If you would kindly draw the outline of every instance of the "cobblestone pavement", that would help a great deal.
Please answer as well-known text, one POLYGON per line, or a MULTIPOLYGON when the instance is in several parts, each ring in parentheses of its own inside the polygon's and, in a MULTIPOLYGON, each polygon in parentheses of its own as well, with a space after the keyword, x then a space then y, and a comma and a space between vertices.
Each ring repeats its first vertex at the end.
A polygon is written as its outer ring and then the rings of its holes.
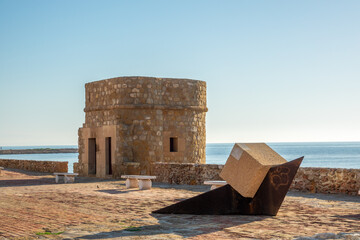
POLYGON ((142 191, 134 189, 126 190, 124 181, 116 180, 102 180, 91 178, 77 178, 75 184, 56 184, 52 175, 30 173, 22 171, 5 169, 0 177, 0 239, 27 239, 42 238, 65 239, 180 239, 184 238, 195 239, 292 239, 301 237, 309 237, 323 233, 351 233, 360 232, 360 196, 312 194, 293 192, 288 194, 277 216, 273 217, 263 216, 211 216, 150 214, 152 211, 208 190, 210 186, 194 186, 174 185, 154 183, 153 189, 142 191))

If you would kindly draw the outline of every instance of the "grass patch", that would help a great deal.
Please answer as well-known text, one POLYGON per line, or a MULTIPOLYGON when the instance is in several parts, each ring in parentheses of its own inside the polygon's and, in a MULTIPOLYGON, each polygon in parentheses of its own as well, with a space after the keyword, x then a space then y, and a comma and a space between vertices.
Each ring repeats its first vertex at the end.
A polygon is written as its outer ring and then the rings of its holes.
POLYGON ((123 230, 128 231, 141 231, 141 229, 142 228, 138 227, 131 226, 125 229, 123 230))

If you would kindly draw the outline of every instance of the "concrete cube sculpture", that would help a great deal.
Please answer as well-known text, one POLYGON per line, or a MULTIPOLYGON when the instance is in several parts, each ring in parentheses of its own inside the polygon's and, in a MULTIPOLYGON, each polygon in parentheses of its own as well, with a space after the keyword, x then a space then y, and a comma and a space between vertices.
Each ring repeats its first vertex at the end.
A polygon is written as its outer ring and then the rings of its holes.
POLYGON ((221 173, 220 172, 220 177, 227 181, 238 193, 245 197, 253 198, 259 188, 270 168, 273 166, 288 162, 267 145, 264 143, 236 143, 233 148, 221 173))
POLYGON ((302 161, 303 157, 288 162, 270 148, 265 143, 245 143, 247 144, 236 143, 220 175, 228 184, 166 207, 159 209, 152 213, 171 214, 187 214, 210 215, 236 214, 255 215, 268 215, 275 216, 279 209, 302 161))

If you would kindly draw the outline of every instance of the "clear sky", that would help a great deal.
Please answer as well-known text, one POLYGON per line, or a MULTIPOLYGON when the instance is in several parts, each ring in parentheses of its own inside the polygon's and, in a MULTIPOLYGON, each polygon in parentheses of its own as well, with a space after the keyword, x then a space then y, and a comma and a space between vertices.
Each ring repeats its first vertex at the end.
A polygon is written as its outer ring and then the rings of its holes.
POLYGON ((0 0, 0 146, 19 145, 77 145, 77 131, 84 121, 84 83, 119 76, 143 76, 185 78, 203 80, 207 82, 208 111, 207 116, 207 142, 360 141, 360 1, 305 0, 301 1, 259 1, 163 0, 130 1, 52 0, 0 0))

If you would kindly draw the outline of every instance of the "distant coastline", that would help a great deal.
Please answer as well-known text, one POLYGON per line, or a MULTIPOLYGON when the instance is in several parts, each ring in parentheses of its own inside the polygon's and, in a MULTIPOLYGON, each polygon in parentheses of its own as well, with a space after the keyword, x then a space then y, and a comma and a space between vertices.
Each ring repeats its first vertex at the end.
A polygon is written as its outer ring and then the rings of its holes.
MULTIPOLYGON (((303 142, 297 143, 292 142, 288 143, 266 143, 288 161, 295 159, 301 156, 305 156, 304 160, 300 167, 332 168, 360 169, 360 142, 303 142)), ((77 145, 36 145, 31 146, 0 146, 0 159, 7 159, 28 160, 49 161, 69 161, 69 172, 72 169, 73 163, 78 162, 78 149, 77 145), (18 151, 10 153, 4 150, 25 150, 31 152, 18 151), (69 151, 65 151, 61 149, 72 149, 69 151), (52 149, 51 152, 47 149, 52 149)), ((235 143, 208 143, 206 147, 206 164, 225 164, 234 144, 235 143)))
POLYGON ((42 154, 61 153, 77 153, 79 149, 75 148, 61 148, 57 149, 51 148, 39 148, 37 149, 12 149, 0 150, 0 155, 11 154, 42 154))

